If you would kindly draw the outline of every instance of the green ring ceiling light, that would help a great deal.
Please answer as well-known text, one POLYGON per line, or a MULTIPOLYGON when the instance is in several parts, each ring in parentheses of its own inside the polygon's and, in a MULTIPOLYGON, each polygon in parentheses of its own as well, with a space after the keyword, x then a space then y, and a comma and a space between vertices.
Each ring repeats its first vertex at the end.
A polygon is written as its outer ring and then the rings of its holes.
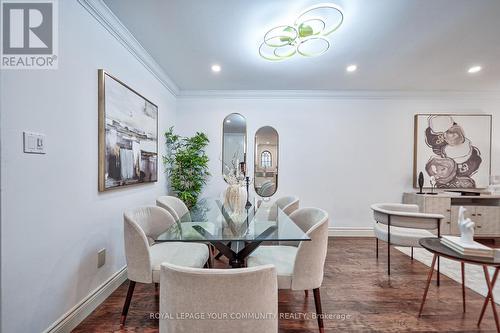
POLYGON ((342 25, 344 18, 341 8, 334 4, 319 4, 311 7, 305 10, 298 16, 293 25, 280 25, 269 30, 264 36, 264 40, 259 49, 259 53, 262 58, 271 61, 280 61, 288 59, 297 54, 307 57, 319 56, 325 53, 330 47, 330 43, 325 37, 333 33, 342 25))

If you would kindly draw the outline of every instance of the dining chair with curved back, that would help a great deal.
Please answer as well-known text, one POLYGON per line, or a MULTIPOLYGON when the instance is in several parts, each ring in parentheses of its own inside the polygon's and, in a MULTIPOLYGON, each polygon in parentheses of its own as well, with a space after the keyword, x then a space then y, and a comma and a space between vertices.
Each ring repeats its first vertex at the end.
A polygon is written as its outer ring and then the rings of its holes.
MULTIPOLYGON (((387 271, 390 276, 390 249, 391 245, 395 245, 403 247, 411 247, 411 259, 413 259, 413 247, 420 247, 419 240, 426 237, 441 237, 440 224, 444 216, 440 214, 420 213, 418 205, 393 203, 378 203, 371 206, 375 223, 374 224, 374 231, 376 238, 376 256, 378 259, 378 241, 381 240, 388 243, 388 248, 387 271), (430 230, 436 231, 435 235, 430 230)), ((439 260, 438 265, 437 282, 439 286, 439 260)))
POLYGON ((307 291, 313 289, 318 323, 321 332, 324 332, 320 295, 320 288, 323 280, 325 259, 326 259, 328 244, 328 229, 329 219, 327 211, 317 208, 301 208, 290 214, 290 219, 294 221, 306 234, 312 240, 299 242, 298 246, 282 245, 261 246, 250 255, 247 260, 247 267, 253 267, 264 265, 273 264, 276 268, 278 279, 278 289, 286 289, 307 291))
POLYGON ((276 219, 277 215, 277 209, 275 208, 279 208, 288 216, 299 208, 299 198, 295 196, 284 196, 286 197, 281 197, 274 202, 271 207, 269 213, 269 220, 273 221, 276 219))
MULTIPOLYGON (((172 196, 161 196, 156 199, 156 205, 167 210, 174 218, 176 222, 191 222, 192 220, 190 213, 188 208, 182 200, 176 197, 172 196)), ((210 268, 213 264, 213 253, 216 251, 212 244, 206 243, 209 248, 209 262, 210 268)))
POLYGON ((191 217, 190 217, 188 208, 182 200, 176 197, 172 196, 161 196, 156 199, 156 205, 165 209, 174 217, 176 221, 180 221, 182 219, 187 222, 191 221, 191 217))
POLYGON ((200 333, 210 332, 219 333, 231 333, 235 332, 244 333, 278 333, 278 299, 276 269, 271 265, 249 268, 225 269, 213 269, 209 270, 181 267, 164 263, 161 268, 160 299, 160 314, 171 314, 171 318, 160 318, 159 329, 161 333, 181 332, 200 333), (180 318, 178 314, 213 314, 202 318, 180 318))
POLYGON ((165 242, 155 243, 154 239, 176 222, 174 218, 167 210, 154 206, 147 206, 125 211, 124 216, 124 237, 125 253, 127 265, 127 274, 130 281, 129 288, 123 308, 121 319, 121 325, 124 325, 134 290, 136 282, 143 283, 158 283, 160 280, 160 264, 166 262, 178 265, 201 268, 205 266, 209 258, 209 252, 205 244, 177 242, 165 242))

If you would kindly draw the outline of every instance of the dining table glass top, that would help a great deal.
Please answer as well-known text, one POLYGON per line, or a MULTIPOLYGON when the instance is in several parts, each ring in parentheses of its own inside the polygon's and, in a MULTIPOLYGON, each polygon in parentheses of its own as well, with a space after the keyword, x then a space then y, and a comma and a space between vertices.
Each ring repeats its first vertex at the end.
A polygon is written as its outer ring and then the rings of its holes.
POLYGON ((243 208, 238 211, 231 210, 218 199, 203 199, 166 230, 155 238, 155 242, 183 241, 190 242, 243 241, 247 242, 256 241, 262 242, 267 241, 306 241, 311 240, 302 229, 298 226, 277 206, 264 202, 257 208, 253 205, 247 209, 243 208))

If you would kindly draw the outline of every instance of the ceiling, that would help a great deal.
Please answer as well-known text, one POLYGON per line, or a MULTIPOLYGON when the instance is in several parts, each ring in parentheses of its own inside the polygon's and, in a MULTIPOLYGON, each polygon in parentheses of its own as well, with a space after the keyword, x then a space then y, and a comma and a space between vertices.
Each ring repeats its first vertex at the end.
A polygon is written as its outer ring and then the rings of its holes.
POLYGON ((217 0, 204 1, 196 0, 103 0, 159 64, 181 90, 322 90, 483 91, 500 90, 500 1, 496 0, 376 0, 344 0, 328 1, 339 5, 344 9, 345 22, 329 39, 333 46, 324 55, 312 58, 296 57, 280 62, 265 61, 257 53, 266 31, 277 25, 289 23, 304 9, 322 1, 288 0, 235 0, 231 1, 217 0), (474 65, 482 65, 483 71, 473 75, 467 73, 467 69, 474 65), (348 74, 345 69, 348 64, 357 64, 359 70, 348 74), (223 69, 218 73, 213 73, 210 67, 218 63, 223 69))

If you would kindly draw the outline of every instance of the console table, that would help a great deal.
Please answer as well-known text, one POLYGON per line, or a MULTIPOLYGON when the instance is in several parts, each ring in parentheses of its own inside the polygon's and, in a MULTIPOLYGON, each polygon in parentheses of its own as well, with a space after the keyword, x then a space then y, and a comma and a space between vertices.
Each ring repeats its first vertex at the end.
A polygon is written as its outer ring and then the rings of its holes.
POLYGON ((459 206, 464 206, 467 210, 465 214, 465 218, 470 218, 475 224, 475 237, 484 238, 493 238, 500 237, 500 195, 481 194, 480 196, 463 196, 445 193, 439 193, 435 195, 411 193, 404 193, 403 198, 403 203, 408 204, 415 204, 419 206, 421 212, 441 214, 445 216, 441 223, 441 234, 446 235, 460 235, 457 223, 459 206))

